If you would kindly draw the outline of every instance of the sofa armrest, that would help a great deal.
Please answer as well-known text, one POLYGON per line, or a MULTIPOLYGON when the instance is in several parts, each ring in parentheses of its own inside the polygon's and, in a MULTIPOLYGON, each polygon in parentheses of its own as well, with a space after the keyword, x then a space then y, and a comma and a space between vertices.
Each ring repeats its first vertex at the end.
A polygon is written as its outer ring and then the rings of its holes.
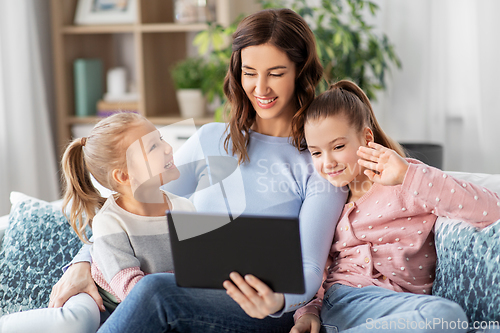
POLYGON ((500 174, 494 174, 474 173, 460 172, 448 171, 444 171, 448 174, 453 177, 473 183, 476 185, 482 186, 500 195, 500 174))

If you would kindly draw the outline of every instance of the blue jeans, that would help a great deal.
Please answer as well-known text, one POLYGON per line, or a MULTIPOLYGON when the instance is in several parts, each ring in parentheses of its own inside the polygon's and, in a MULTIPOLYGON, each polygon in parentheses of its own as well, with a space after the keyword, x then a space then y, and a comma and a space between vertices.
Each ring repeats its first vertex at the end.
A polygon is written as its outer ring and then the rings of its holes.
POLYGON ((440 297, 435 296, 396 292, 380 287, 372 286, 357 288, 346 286, 339 284, 335 284, 327 290, 324 299, 321 314, 323 332, 347 332, 351 333, 360 332, 463 332, 469 331, 467 318, 463 310, 458 304, 440 297))
POLYGON ((170 273, 148 275, 141 279, 125 299, 116 309, 103 325, 98 332, 134 333, 175 332, 198 332, 211 333, 232 332, 236 333, 261 332, 284 332, 288 333, 293 325, 293 313, 286 313, 280 318, 255 319, 250 317, 226 294, 225 290, 214 290, 177 287, 174 275, 170 273))

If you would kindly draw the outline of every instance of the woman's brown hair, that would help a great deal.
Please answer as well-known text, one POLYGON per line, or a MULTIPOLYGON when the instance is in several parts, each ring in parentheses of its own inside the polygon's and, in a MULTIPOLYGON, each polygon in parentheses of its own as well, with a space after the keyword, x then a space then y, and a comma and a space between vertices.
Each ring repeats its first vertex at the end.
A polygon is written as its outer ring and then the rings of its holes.
POLYGON ((228 106, 230 110, 230 118, 226 129, 227 135, 224 146, 227 153, 231 149, 233 155, 238 156, 238 162, 242 163, 249 160, 247 149, 250 140, 249 133, 251 126, 255 123, 256 113, 251 103, 247 97, 241 83, 241 51, 246 47, 265 44, 271 44, 287 54, 290 60, 296 64, 295 99, 298 111, 306 109, 314 98, 316 87, 323 75, 323 69, 317 55, 314 35, 303 18, 290 9, 267 9, 248 16, 239 24, 236 31, 233 35, 232 53, 228 72, 224 82, 224 92, 228 100, 228 106))
POLYGON ((113 169, 127 170, 125 148, 121 144, 125 132, 139 121, 146 119, 138 114, 130 113, 118 113, 102 120, 96 124, 87 138, 81 138, 73 140, 66 149, 62 158, 62 166, 64 187, 63 210, 72 227, 82 242, 89 243, 86 233, 87 227, 92 227, 92 221, 98 209, 100 209, 106 200, 94 186, 91 179, 91 175, 103 186, 114 191, 118 190, 117 185, 112 176, 113 169), (66 207, 71 204, 69 218, 66 214, 66 207))
MULTIPOLYGON (((366 126, 372 130, 374 137, 374 142, 396 151, 400 155, 405 157, 404 151, 400 144, 395 141, 385 134, 377 121, 370 102, 368 98, 361 88, 351 81, 345 80, 341 80, 331 85, 328 90, 316 97, 307 110, 297 115, 297 117, 303 125, 308 121, 313 120, 320 120, 332 116, 340 115, 345 116, 351 126, 354 126, 357 131, 361 132, 366 126)), ((294 143, 299 149, 304 150, 307 148, 303 131, 298 135, 294 135, 294 143)))

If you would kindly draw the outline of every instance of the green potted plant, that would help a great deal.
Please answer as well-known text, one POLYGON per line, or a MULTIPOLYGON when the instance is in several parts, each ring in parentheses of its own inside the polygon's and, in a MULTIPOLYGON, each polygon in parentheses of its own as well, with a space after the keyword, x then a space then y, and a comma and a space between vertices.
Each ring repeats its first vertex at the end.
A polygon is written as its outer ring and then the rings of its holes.
POLYGON ((210 104, 215 110, 214 119, 217 121, 222 121, 223 107, 225 100, 225 96, 223 91, 223 87, 224 79, 226 75, 228 68, 228 61, 216 57, 210 56, 206 63, 205 72, 205 83, 203 87, 203 90, 207 99, 210 104))
POLYGON ((206 103, 205 92, 209 83, 206 79, 207 64, 203 58, 199 57, 189 57, 174 64, 171 69, 171 74, 176 90, 176 95, 180 110, 181 116, 184 118, 197 118, 205 116, 206 103))
POLYGON ((209 102, 218 101, 219 106, 215 110, 214 121, 223 121, 224 112, 225 96, 223 90, 223 82, 228 69, 231 53, 231 46, 230 42, 232 34, 234 33, 238 24, 244 16, 240 15, 230 26, 224 27, 219 24, 212 22, 208 23, 209 28, 198 33, 194 39, 193 44, 198 47, 199 56, 204 56, 207 60, 207 65, 206 80, 209 84, 206 88, 206 95, 209 102))
MULTIPOLYGON (((366 22, 364 15, 368 14, 375 16, 378 9, 378 5, 368 0, 321 0, 319 6, 315 7, 308 4, 306 0, 256 0, 265 8, 275 8, 290 7, 300 15, 305 18, 315 35, 317 43, 317 51, 324 68, 324 79, 318 87, 318 93, 325 91, 332 82, 342 79, 349 79, 355 82, 363 89, 370 99, 376 99, 376 92, 385 89, 386 85, 385 80, 391 66, 401 68, 401 63, 395 52, 394 47, 385 34, 376 34, 373 27, 366 22)), ((198 48, 200 55, 208 56, 209 61, 216 61, 224 65, 227 70, 231 51, 230 38, 242 16, 227 28, 216 24, 210 24, 208 29, 197 34, 194 43, 198 48)), ((216 78, 211 78, 211 85, 222 87, 223 75, 216 78)), ((215 92, 223 99, 222 89, 215 92)))

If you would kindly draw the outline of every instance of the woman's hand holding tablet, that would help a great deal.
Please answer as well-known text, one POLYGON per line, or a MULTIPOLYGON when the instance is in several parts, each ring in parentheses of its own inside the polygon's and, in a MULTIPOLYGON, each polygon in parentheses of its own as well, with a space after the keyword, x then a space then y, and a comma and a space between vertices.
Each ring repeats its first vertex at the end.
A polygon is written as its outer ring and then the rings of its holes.
POLYGON ((249 273, 243 278, 238 272, 232 272, 230 275, 232 282, 228 280, 224 281, 223 285, 226 290, 228 295, 235 300, 250 317, 262 319, 269 315, 280 311, 284 305, 284 295, 281 293, 276 293, 260 280, 249 273))

